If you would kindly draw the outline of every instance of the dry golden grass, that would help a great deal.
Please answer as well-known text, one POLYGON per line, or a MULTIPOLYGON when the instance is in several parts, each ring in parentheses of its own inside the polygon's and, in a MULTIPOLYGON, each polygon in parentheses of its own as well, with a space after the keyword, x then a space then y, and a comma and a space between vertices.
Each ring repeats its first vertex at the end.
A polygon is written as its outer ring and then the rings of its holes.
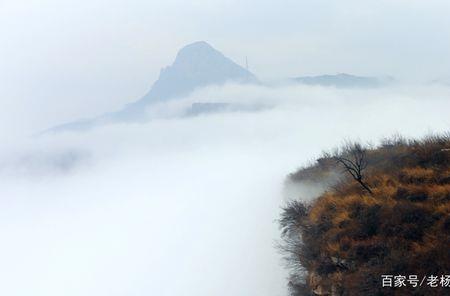
MULTIPOLYGON (((306 295, 309 282, 314 281, 315 288, 308 290, 312 293, 319 290, 340 295, 418 295, 443 295, 450 288, 415 288, 391 289, 381 288, 381 274, 423 275, 448 274, 450 270, 450 170, 450 141, 448 136, 439 137, 435 136, 419 141, 408 141, 401 139, 385 141, 381 147, 368 150, 366 154, 368 165, 364 175, 364 182, 371 188, 371 193, 364 189, 358 182, 348 177, 329 155, 322 158, 319 163, 291 175, 293 181, 316 180, 333 172, 339 172, 342 177, 340 182, 310 204, 304 205, 302 214, 296 215, 296 211, 285 211, 282 227, 291 227, 284 232, 290 262, 297 266, 302 266, 306 268, 308 276, 303 284, 298 282, 301 277, 294 269, 293 277, 297 282, 292 290, 292 295, 306 295)), ((285 209, 291 207, 302 208, 294 202, 285 209)))

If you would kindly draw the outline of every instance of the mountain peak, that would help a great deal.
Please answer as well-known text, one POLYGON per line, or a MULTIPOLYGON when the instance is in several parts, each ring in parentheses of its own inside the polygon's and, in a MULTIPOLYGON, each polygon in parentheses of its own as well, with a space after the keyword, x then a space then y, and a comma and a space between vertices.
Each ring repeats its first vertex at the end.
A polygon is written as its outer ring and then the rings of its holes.
POLYGON ((179 50, 179 54, 184 52, 195 51, 216 51, 210 44, 205 41, 197 41, 184 46, 184 47, 179 50))
POLYGON ((150 91, 141 101, 148 103, 159 101, 163 101, 187 95, 196 89, 210 85, 219 85, 230 81, 243 83, 252 82, 257 82, 256 78, 251 72, 232 61, 205 41, 199 41, 187 45, 180 49, 176 56, 174 63, 170 66, 162 68, 159 78, 153 85, 150 91))
POLYGON ((158 80, 154 83, 150 90, 144 97, 137 101, 127 105, 121 110, 117 112, 106 114, 93 120, 80 121, 61 126, 55 129, 82 128, 91 126, 95 123, 115 122, 126 121, 142 121, 147 119, 145 111, 147 106, 157 102, 162 102, 187 96, 197 89, 211 85, 220 85, 228 82, 247 83, 258 83, 257 79, 251 72, 232 61, 205 41, 199 41, 187 45, 180 49, 172 65, 166 67, 161 70, 158 80))
POLYGON ((203 59, 208 58, 208 59, 214 57, 217 59, 222 59, 226 58, 224 55, 212 47, 211 45, 204 41, 199 41, 187 45, 180 49, 176 56, 175 60, 173 65, 178 65, 182 63, 188 63, 192 64, 201 62, 203 59))

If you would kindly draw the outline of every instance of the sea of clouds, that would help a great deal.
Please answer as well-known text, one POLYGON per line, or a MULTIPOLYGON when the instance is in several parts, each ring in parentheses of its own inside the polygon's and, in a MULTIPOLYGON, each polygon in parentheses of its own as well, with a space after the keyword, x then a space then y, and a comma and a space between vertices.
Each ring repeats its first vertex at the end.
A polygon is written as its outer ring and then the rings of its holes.
MULTIPOLYGON (((276 219, 285 200, 284 182, 287 174, 312 161, 324 150, 332 149, 349 139, 376 144, 383 138, 397 133, 411 138, 450 130, 450 88, 438 85, 418 86, 397 85, 387 88, 350 90, 295 85, 263 86, 226 85, 198 90, 189 97, 149 108, 148 113, 153 119, 146 123, 112 124, 85 131, 55 133, 19 138, 3 143, 0 154, 0 294, 12 296, 92 295, 97 296, 128 295, 191 295, 200 296, 223 295, 243 296, 286 295, 286 273, 280 256, 275 248, 279 235, 276 219), (181 115, 194 102, 222 102, 259 107, 252 111, 246 110, 186 117, 181 115)), ((300 190, 289 195, 305 199, 312 198, 300 190)))

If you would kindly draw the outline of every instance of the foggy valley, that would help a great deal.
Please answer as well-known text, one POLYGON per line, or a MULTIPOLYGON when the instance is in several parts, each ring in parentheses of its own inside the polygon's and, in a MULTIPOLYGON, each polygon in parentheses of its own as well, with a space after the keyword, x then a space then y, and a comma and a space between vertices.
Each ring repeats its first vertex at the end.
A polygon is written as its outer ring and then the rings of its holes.
POLYGON ((364 90, 343 90, 309 86, 289 86, 277 88, 258 86, 227 85, 200 90, 161 111, 161 117, 145 123, 122 123, 103 126, 87 131, 70 131, 30 138, 17 145, 4 145, 10 149, 2 152, 1 221, 3 240, 1 247, 3 290, 8 295, 123 295, 153 293, 160 295, 179 295, 188 292, 193 295, 285 295, 285 271, 276 247, 279 233, 276 221, 284 201, 283 194, 285 177, 300 166, 313 160, 323 150, 330 149, 342 143, 343 139, 357 139, 374 144, 387 135, 423 136, 431 131, 443 132, 448 128, 449 88, 437 87, 364 90), (213 94, 222 101, 232 96, 231 101, 262 102, 272 108, 252 112, 235 112, 200 115, 195 117, 170 117, 182 106, 213 94), (433 97, 422 99, 420 92, 434 93, 433 97))
POLYGON ((357 141, 374 148, 386 137, 399 135, 410 138, 447 133, 450 126, 450 91, 447 54, 449 47, 448 5, 437 0, 430 7, 415 0, 405 14, 405 1, 373 1, 366 7, 353 0, 338 5, 330 1, 286 1, 286 7, 265 1, 244 3, 220 1, 187 4, 178 0, 146 4, 137 0, 126 4, 114 1, 107 5, 101 1, 57 3, 53 0, 25 2, 21 1, 0 3, 0 102, 0 236, 0 294, 11 296, 112 296, 116 295, 275 296, 289 295, 287 282, 290 274, 279 248, 281 238, 279 220, 282 209, 291 200, 311 201, 328 189, 328 184, 309 182, 290 183, 287 176, 347 141, 357 141), (399 14, 404 14, 405 23, 396 20, 399 14))

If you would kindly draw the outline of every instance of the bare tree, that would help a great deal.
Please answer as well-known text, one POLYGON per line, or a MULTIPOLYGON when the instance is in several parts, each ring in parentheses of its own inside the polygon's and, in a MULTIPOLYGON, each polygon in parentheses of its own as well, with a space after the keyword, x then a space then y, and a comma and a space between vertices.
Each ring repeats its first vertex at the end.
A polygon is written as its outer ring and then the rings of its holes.
POLYGON ((336 154, 335 158, 337 162, 341 164, 344 168, 352 177, 356 181, 371 195, 374 195, 368 184, 364 182, 364 178, 363 173, 364 169, 366 169, 367 165, 366 153, 364 148, 359 144, 355 143, 355 144, 349 144, 342 154, 336 154))

